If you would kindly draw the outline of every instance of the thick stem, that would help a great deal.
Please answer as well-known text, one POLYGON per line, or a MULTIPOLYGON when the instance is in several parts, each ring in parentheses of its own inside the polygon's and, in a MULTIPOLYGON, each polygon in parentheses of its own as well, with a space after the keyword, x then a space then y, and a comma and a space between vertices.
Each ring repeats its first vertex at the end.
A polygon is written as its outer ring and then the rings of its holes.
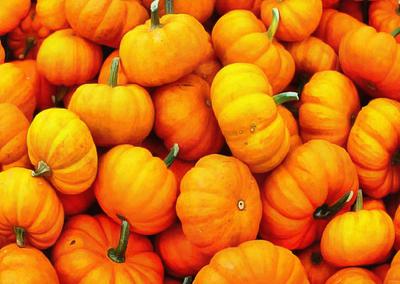
POLYGON ((342 209, 345 205, 348 202, 352 199, 353 195, 353 191, 349 191, 344 195, 335 203, 331 206, 325 204, 315 210, 314 215, 313 215, 315 219, 325 219, 330 217, 334 215, 342 209))
POLYGON ((168 168, 172 165, 177 156, 179 152, 179 148, 178 144, 175 143, 172 147, 169 153, 165 159, 164 158, 164 162, 168 168))
POLYGON ((36 44, 37 42, 35 38, 33 37, 28 37, 26 38, 25 47, 23 53, 22 53, 18 55, 18 59, 25 59, 28 55, 28 54, 31 50, 36 44))
POLYGON ((397 37, 400 33, 400 27, 396 28, 393 32, 392 30, 391 34, 393 37, 397 37))
POLYGON ((124 263, 125 261, 125 253, 128 245, 128 241, 130 233, 129 226, 128 222, 124 219, 122 219, 120 234, 120 237, 118 245, 116 248, 112 248, 108 250, 108 257, 113 261, 117 263, 124 263))
POLYGON ((158 28, 162 25, 160 24, 159 9, 159 0, 154 0, 151 4, 151 8, 150 6, 151 12, 151 28, 154 29, 158 28))
POLYGON ((322 263, 323 259, 321 253, 317 252, 312 252, 311 255, 311 261, 314 265, 318 265, 322 263))
POLYGON ((114 57, 112 60, 110 71, 110 75, 108 81, 108 85, 112 87, 113 87, 117 86, 119 65, 120 59, 119 57, 114 57))
POLYGON ((25 229, 21 227, 14 227, 14 232, 16 236, 16 243, 18 247, 23 248, 25 245, 25 229))
POLYGON ((173 5, 173 0, 165 0, 165 10, 166 14, 174 14, 174 8, 173 10, 174 3, 173 5))
POLYGON ((359 188, 356 201, 354 206, 354 210, 355 212, 359 211, 363 209, 363 196, 361 188, 360 190, 359 188))
POLYGON ((43 161, 39 161, 38 165, 35 171, 32 171, 32 176, 35 177, 47 176, 51 174, 51 168, 43 161))
POLYGON ((299 99, 298 93, 296 92, 283 92, 285 93, 281 93, 274 96, 273 97, 274 100, 277 105, 285 103, 291 101, 298 101, 299 99))
POLYGON ((276 33, 279 25, 280 17, 279 11, 277 8, 273 8, 272 11, 272 21, 268 29, 267 34, 268 37, 271 42, 273 40, 276 33))
POLYGON ((186 277, 185 277, 182 283, 183 284, 192 284, 193 280, 194 279, 190 276, 186 277))

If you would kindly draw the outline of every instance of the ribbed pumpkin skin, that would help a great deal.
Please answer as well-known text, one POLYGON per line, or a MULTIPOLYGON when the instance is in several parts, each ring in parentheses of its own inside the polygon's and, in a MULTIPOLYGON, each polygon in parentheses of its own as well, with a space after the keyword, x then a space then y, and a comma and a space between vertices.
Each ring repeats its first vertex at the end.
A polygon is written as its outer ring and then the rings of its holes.
POLYGON ((44 26, 54 31, 67 28, 69 27, 66 17, 65 12, 65 0, 37 0, 36 10, 44 26))
POLYGON ((347 150, 356 166, 360 182, 360 185, 364 193, 374 198, 381 198, 387 195, 398 191, 400 183, 400 166, 396 163, 392 164, 392 159, 398 149, 399 145, 398 138, 400 134, 400 130, 398 126, 400 123, 400 103, 389 99, 379 98, 372 101, 360 111, 350 132, 347 146, 347 150))
POLYGON ((26 284, 40 284, 44 283, 49 284, 58 284, 59 282, 58 277, 54 268, 50 262, 42 252, 34 248, 20 248, 14 243, 0 249, 0 283, 5 284, 23 283, 26 284))
MULTIPOLYGON (((98 83, 103 84, 107 84, 110 76, 111 65, 113 58, 118 57, 119 57, 119 52, 118 50, 114 50, 104 61, 99 74, 98 79, 98 83)), ((128 84, 128 80, 126 76, 125 72, 122 66, 120 65, 118 69, 117 81, 117 85, 124 85, 128 84)))
POLYGON ((326 284, 382 284, 382 281, 372 272, 366 269, 357 267, 353 267, 355 268, 347 268, 340 270, 332 276, 327 280, 326 284))
POLYGON ((3 35, 9 32, 18 26, 19 22, 28 14, 31 4, 31 0, 8 0, 0 2, 0 35, 3 35))
POLYGON ((153 251, 152 244, 147 238, 132 232, 129 237, 124 263, 117 263, 108 258, 107 251, 111 248, 117 247, 120 235, 120 227, 110 219, 103 215, 92 216, 86 215, 78 215, 71 218, 66 224, 63 231, 52 252, 52 261, 62 284, 91 283, 124 284, 124 283, 147 284, 163 284, 163 269, 162 264, 159 258, 153 251))
POLYGON ((303 143, 299 133, 298 123, 291 112, 284 107, 285 106, 278 105, 277 109, 279 114, 285 122, 286 125, 289 131, 290 137, 290 147, 289 152, 293 151, 295 149, 303 143))
POLYGON ((97 171, 97 151, 89 130, 85 124, 72 112, 65 109, 57 108, 51 108, 41 112, 35 117, 30 126, 27 137, 28 152, 31 163, 37 167, 39 161, 44 161, 51 169, 51 174, 47 178, 56 189, 67 194, 78 194, 88 189, 94 181, 97 171))
POLYGON ((313 215, 317 208, 324 204, 331 205, 349 192, 353 192, 352 199, 346 203, 342 210, 346 211, 354 201, 358 187, 358 180, 356 170, 349 156, 343 148, 324 140, 311 140, 290 153, 283 163, 272 172, 266 179, 261 193, 263 205, 263 217, 260 228, 260 233, 263 238, 290 249, 302 249, 307 247, 320 237, 328 221, 324 219, 314 219, 313 215), (344 177, 338 180, 337 176, 344 177), (287 188, 292 189, 288 193, 287 188))
POLYGON ((7 238, 9 242, 15 242, 15 238, 14 227, 22 227, 26 230, 25 239, 26 243, 40 249, 45 249, 51 246, 55 243, 61 232, 64 220, 64 214, 62 205, 56 195, 53 188, 42 178, 38 177, 32 177, 31 170, 16 167, 0 172, 0 194, 2 197, 2 206, 0 206, 0 235, 7 238))
POLYGON ((216 0, 216 11, 221 15, 233 10, 243 9, 252 11, 254 14, 259 15, 260 12, 261 0, 216 0))
MULTIPOLYGON (((399 2, 395 0, 387 0, 383 1, 373 1, 370 6, 369 11, 369 25, 370 25, 379 31, 389 33, 393 32, 396 28, 400 27, 400 17, 399 2)), ((396 39, 400 44, 400 39, 397 35, 396 39)))
POLYGON ((306 274, 302 265, 297 257, 288 250, 263 240, 256 240, 243 243, 237 247, 228 248, 220 251, 211 259, 210 264, 202 268, 194 280, 193 284, 231 284, 254 283, 295 284, 309 284, 306 274))

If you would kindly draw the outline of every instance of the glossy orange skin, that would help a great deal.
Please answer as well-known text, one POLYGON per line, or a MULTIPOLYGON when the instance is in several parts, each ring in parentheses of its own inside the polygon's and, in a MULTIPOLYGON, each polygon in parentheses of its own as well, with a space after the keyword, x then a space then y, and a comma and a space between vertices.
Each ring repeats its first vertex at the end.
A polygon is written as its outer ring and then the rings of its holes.
POLYGON ((355 199, 358 188, 358 182, 356 170, 345 150, 338 146, 324 140, 311 140, 290 153, 283 163, 272 172, 266 179, 261 192, 263 207, 263 217, 260 228, 261 237, 281 246, 291 249, 302 249, 307 247, 320 237, 328 221, 324 219, 314 219, 313 215, 316 209, 324 204, 331 205, 350 191, 354 192, 351 200, 345 204, 342 211, 347 211, 355 199), (338 180, 338 176, 344 177, 338 180), (286 191, 290 186, 290 192, 286 191))
POLYGON ((43 178, 37 177, 32 177, 31 170, 16 167, 0 172, 0 190, 3 206, 0 207, 0 235, 7 238, 9 242, 15 242, 14 226, 25 228, 25 239, 26 243, 40 249, 45 249, 51 246, 55 243, 61 232, 64 220, 64 214, 62 205, 58 199, 52 187, 43 178))
POLYGON ((93 78, 98 72, 102 63, 102 49, 97 45, 76 35, 72 29, 63 29, 55 32, 46 38, 43 42, 39 50, 37 57, 38 71, 45 76, 48 81, 55 85, 59 85, 72 86, 76 84, 82 84, 93 78))
POLYGON ((40 251, 34 248, 29 247, 27 248, 19 248, 16 244, 11 244, 0 249, 0 282, 3 284, 13 284, 17 283, 32 284, 40 284, 44 283, 49 284, 58 284, 59 282, 55 269, 45 255, 40 251))
POLYGON ((317 27, 321 18, 322 12, 322 0, 310 0, 306 1, 300 0, 287 0, 283 1, 269 0, 263 0, 261 6, 261 18, 266 25, 269 26, 272 20, 272 8, 278 8, 280 15, 280 20, 276 36, 279 39, 283 41, 301 41, 305 39, 313 33, 317 27))
POLYGON ((43 25, 48 28, 55 31, 57 30, 64 29, 69 27, 69 23, 67 21, 65 13, 65 0, 37 0, 36 10, 41 19, 43 25))
POLYGON ((269 171, 278 166, 288 153, 290 146, 290 135, 283 118, 279 115, 275 101, 271 98, 272 92, 269 82, 262 70, 255 65, 243 63, 236 63, 223 67, 216 76, 211 87, 211 98, 213 110, 219 124, 220 128, 233 155, 248 165, 253 173, 260 173, 269 171))
POLYGON ((287 49, 292 56, 296 66, 296 72, 302 73, 303 72, 312 75, 318 72, 328 70, 339 70, 339 64, 338 57, 332 47, 325 43, 321 40, 315 37, 311 36, 306 39, 300 42, 290 43, 287 45, 287 49))
POLYGON ((329 222, 323 233, 321 240, 321 251, 324 258, 329 262, 339 267, 369 265, 378 263, 385 260, 393 246, 395 236, 395 232, 393 222, 389 215, 385 211, 379 210, 361 210, 356 212, 348 212, 341 215, 337 216, 329 222))
POLYGON ((42 42, 51 32, 48 28, 44 27, 41 23, 41 21, 36 12, 36 5, 32 5, 29 14, 20 22, 18 27, 17 27, 9 33, 7 37, 7 41, 8 45, 12 52, 15 58, 20 59, 35 59, 40 46, 42 42), (26 42, 28 38, 36 40, 35 41, 34 47, 24 56, 25 49, 27 48, 27 42, 26 42))
POLYGON ((57 192, 59 199, 63 206, 65 215, 67 216, 71 216, 83 213, 95 202, 95 197, 94 192, 92 187, 87 190, 81 193, 72 195, 70 194, 64 194, 60 192, 57 192))
POLYGON ((180 183, 180 194, 177 200, 176 211, 181 222, 183 231, 188 240, 199 248, 204 253, 211 255, 226 247, 235 246, 245 241, 256 239, 261 217, 261 202, 257 182, 251 174, 247 166, 236 158, 213 154, 201 158, 192 169, 187 172, 180 183))
POLYGON ((217 57, 211 42, 211 38, 210 37, 210 42, 205 60, 195 69, 193 73, 196 75, 200 76, 201 78, 205 80, 211 85, 214 78, 217 73, 222 67, 222 66, 217 57))
POLYGON ((117 48, 124 34, 135 27, 145 22, 149 17, 146 10, 138 0, 65 0, 65 9, 66 17, 73 30, 79 35, 92 41, 98 44, 105 45, 112 47, 117 48))
MULTIPOLYGON (((383 0, 379 1, 375 1, 371 3, 369 10, 369 25, 377 29, 378 31, 390 33, 400 26, 400 17, 399 2, 396 0, 383 0)), ((397 35, 396 39, 400 44, 400 39, 397 35)))
POLYGON ((260 11, 260 8, 262 0, 216 0, 216 11, 221 15, 233 10, 243 9, 252 11, 254 14, 259 15, 260 11))
POLYGON ((400 252, 397 252, 394 257, 392 261, 389 269, 386 275, 385 279, 383 283, 386 284, 397 284, 400 280, 400 252))
POLYGON ((155 245, 156 251, 161 258, 167 271, 172 275, 178 277, 194 276, 203 266, 207 265, 211 257, 202 253, 200 249, 195 246, 185 237, 180 224, 175 224, 155 237, 155 245))
POLYGON ((382 264, 370 270, 375 274, 375 275, 379 277, 382 282, 383 283, 389 269, 390 269, 390 265, 386 263, 384 264, 382 264))
POLYGON ((151 28, 151 21, 149 20, 144 24, 137 27, 125 34, 120 45, 120 51, 121 61, 129 81, 134 82, 146 87, 160 86, 169 83, 171 83, 194 71, 199 64, 204 61, 207 55, 208 41, 208 34, 200 23, 192 16, 185 14, 170 14, 160 18, 161 27, 151 28))
POLYGON ((372 272, 366 269, 361 268, 357 267, 352 267, 354 268, 347 268, 340 270, 332 276, 327 280, 326 284, 382 284, 382 281, 372 272))
POLYGON ((274 93, 275 94, 283 90, 289 84, 293 77, 295 69, 295 65, 293 59, 287 50, 281 44, 274 40, 268 38, 265 27, 261 21, 252 13, 246 10, 236 10, 226 14, 219 19, 215 25, 212 32, 212 39, 216 53, 223 64, 226 65, 233 63, 251 63, 256 65, 262 69, 268 78, 274 93))
POLYGON ((302 139, 299 134, 299 131, 298 124, 292 113, 284 107, 285 106, 278 105, 277 110, 280 115, 284 121, 289 131, 290 137, 290 147, 289 152, 293 151, 295 149, 302 144, 303 144, 302 139))
POLYGON ((0 2, 0 35, 3 35, 9 32, 18 26, 19 22, 28 14, 31 4, 31 0, 8 0, 0 2))
POLYGON ((89 130, 83 121, 81 121, 77 115, 65 109, 57 108, 51 108, 41 112, 35 116, 28 131, 27 140, 29 158, 32 164, 36 167, 40 161, 44 161, 51 169, 51 173, 47 178, 54 187, 62 193, 71 194, 78 194, 88 189, 94 181, 97 171, 97 151, 89 130))
POLYGON ((366 196, 364 197, 363 198, 363 209, 368 210, 381 210, 386 211, 386 208, 384 203, 383 200, 379 199, 374 199, 366 196))
POLYGON ((120 230, 119 226, 106 216, 102 215, 95 216, 83 215, 78 215, 69 219, 60 238, 57 242, 52 252, 52 260, 55 268, 60 278, 60 282, 64 284, 93 283, 118 284, 130 283, 145 284, 162 284, 164 275, 162 264, 159 258, 153 251, 151 242, 146 238, 135 233, 131 233, 128 240, 128 246, 126 251, 124 263, 118 263, 111 260, 107 255, 107 251, 111 248, 115 248, 118 244, 120 234, 120 230))
POLYGON ((5 51, 1 43, 1 40, 0 43, 0 64, 4 63, 5 59, 5 51))
POLYGON ((357 168, 361 189, 362 187, 364 193, 374 198, 381 198, 387 195, 398 191, 400 183, 400 166, 392 162, 392 158, 395 154, 398 148, 398 138, 400 131, 397 126, 400 124, 400 103, 393 100, 382 98, 372 100, 371 102, 360 111, 350 132, 347 145, 347 150, 357 168))
MULTIPOLYGON (((118 57, 119 57, 119 51, 115 50, 106 58, 100 70, 100 72, 98 78, 98 83, 103 84, 107 84, 110 76, 110 70, 113 58, 118 57)), ((125 85, 129 83, 122 65, 120 64, 118 69, 117 84, 120 85, 125 85)))
POLYGON ((98 175, 94 187, 95 194, 98 201, 105 213, 118 223, 119 218, 116 215, 120 215, 127 219, 131 225, 131 230, 138 233, 149 235, 158 233, 164 230, 174 223, 176 218, 175 211, 175 203, 177 196, 177 185, 175 177, 171 170, 167 169, 166 165, 161 159, 154 157, 147 149, 128 145, 120 145, 113 148, 100 158, 98 175))
POLYGON ((339 5, 339 11, 340 11, 349 15, 353 17, 358 20, 358 21, 363 22, 362 2, 363 1, 341 1, 339 5))
POLYGON ((400 79, 400 46, 392 35, 384 32, 378 32, 373 28, 368 26, 364 26, 357 29, 350 31, 343 39, 340 46, 339 55, 340 63, 343 71, 347 75, 369 95, 375 97, 385 97, 395 99, 400 99, 400 86, 398 83, 400 79), (369 40, 361 45, 358 43, 367 38, 369 40), (379 52, 379 57, 371 56, 373 54, 379 52))
POLYGON ((351 16, 333 9, 327 9, 323 11, 323 13, 319 25, 314 34, 318 38, 319 38, 329 45, 338 53, 340 44, 344 36, 350 31, 359 27, 363 26, 364 24, 351 16))
POLYGON ((320 244, 316 243, 298 254, 299 259, 304 267, 308 277, 310 284, 325 284, 328 278, 332 276, 339 269, 325 261, 322 257, 320 250, 320 244))
POLYGON ((337 4, 341 1, 339 0, 322 0, 323 8, 333 8, 337 6, 337 4))
POLYGON ((316 73, 305 86, 301 95, 299 113, 299 119, 300 133, 304 142, 314 139, 323 139, 343 147, 346 146, 348 136, 352 126, 352 122, 360 109, 360 104, 357 89, 351 80, 341 73, 329 70, 316 73))
POLYGON ((237 247, 227 248, 219 252, 211 259, 210 264, 202 268, 194 280, 193 284, 234 284, 251 283, 298 284, 309 284, 305 270, 297 257, 288 250, 263 240, 246 241, 237 247))
POLYGON ((217 123, 211 106, 210 95, 210 88, 208 83, 200 77, 193 74, 191 74, 171 84, 160 87, 152 94, 155 110, 155 133, 164 141, 165 147, 169 149, 176 143, 180 146, 179 157, 185 160, 196 160, 206 155, 211 154, 218 153, 221 149, 224 143, 224 139, 217 123))

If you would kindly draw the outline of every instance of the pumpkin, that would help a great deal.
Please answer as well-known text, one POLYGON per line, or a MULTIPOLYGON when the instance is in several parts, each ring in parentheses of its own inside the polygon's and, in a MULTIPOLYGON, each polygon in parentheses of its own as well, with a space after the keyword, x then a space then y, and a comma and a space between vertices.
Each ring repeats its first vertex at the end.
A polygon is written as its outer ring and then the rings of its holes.
POLYGON ((318 72, 313 75, 309 82, 305 85, 300 98, 299 121, 301 137, 305 142, 313 139, 323 139, 340 146, 346 146, 347 139, 353 122, 360 108, 360 104, 357 90, 352 81, 342 74, 336 71, 331 70, 318 72))
POLYGON ((7 63, 3 64, 0 64, 0 103, 10 103, 16 105, 24 114, 28 120, 32 120, 33 113, 36 106, 35 90, 32 81, 26 79, 26 76, 24 72, 11 63, 7 63))
POLYGON ((264 0, 261 4, 261 18, 266 25, 270 26, 273 21, 272 13, 271 12, 273 8, 277 8, 280 12, 280 16, 281 18, 277 29, 276 36, 279 39, 285 41, 301 41, 305 39, 313 33, 317 27, 321 18, 322 12, 322 0, 310 0, 306 1, 300 0, 288 0, 284 1, 268 0, 264 0))
POLYGON ((382 284, 382 281, 372 272, 366 269, 357 267, 353 267, 349 268, 341 269, 333 275, 327 280, 326 284, 382 284))
POLYGON ((7 238, 8 242, 16 242, 18 246, 23 247, 26 243, 31 245, 40 249, 45 249, 51 246, 55 243, 61 232, 64 220, 64 215, 63 208, 53 189, 43 178, 37 177, 32 177, 32 171, 24 168, 14 167, 0 173, 0 196, 2 196, 2 206, 0 206, 0 235, 7 238))
POLYGON ((68 21, 75 33, 98 44, 106 45, 114 48, 118 47, 121 40, 124 34, 133 28, 143 23, 149 18, 146 10, 138 0, 94 0, 90 1, 84 0, 65 0, 65 13, 68 21))
POLYGON ((183 231, 188 240, 206 254, 212 255, 224 248, 237 245, 245 241, 256 239, 261 217, 261 202, 257 183, 246 165, 234 157, 229 157, 217 154, 212 154, 201 158, 192 169, 187 172, 180 183, 180 193, 176 205, 176 212, 182 224, 183 231))
MULTIPOLYGON (((100 70, 100 72, 98 78, 98 83, 101 84, 107 84, 109 79, 110 79, 111 68, 112 62, 114 58, 119 57, 119 52, 118 50, 114 50, 105 60, 100 70)), ((124 70, 120 63, 118 70, 117 79, 117 85, 125 85, 129 83, 124 70)))
POLYGON ((287 49, 293 57, 296 67, 296 71, 299 73, 305 73, 311 75, 321 71, 330 70, 338 70, 339 66, 338 57, 332 47, 325 43, 321 40, 315 37, 311 36, 306 39, 300 42, 292 42, 287 45, 287 49))
POLYGON ((347 145, 347 150, 357 168, 361 189, 369 196, 375 198, 381 198, 391 193, 398 191, 400 183, 400 168, 398 164, 397 150, 399 145, 398 137, 399 135, 397 127, 400 122, 400 103, 393 100, 383 98, 379 98, 371 101, 360 111, 350 132, 347 145))
POLYGON ((42 24, 49 29, 56 31, 57 30, 64 29, 69 27, 66 17, 65 12, 65 0, 37 0, 36 10, 38 15, 41 19, 42 24))
POLYGON ((199 76, 206 81, 211 85, 215 76, 217 73, 222 67, 217 57, 211 42, 211 38, 210 37, 210 42, 205 60, 197 66, 193 73, 199 76))
POLYGON ((26 138, 29 125, 29 122, 21 111, 14 105, 6 103, 2 103, 0 106, 0 171, 14 166, 29 167, 30 165, 27 153, 26 138))
POLYGON ((151 19, 144 24, 138 26, 125 34, 120 45, 120 54, 123 66, 129 81, 139 84, 146 87, 158 86, 173 82, 195 70, 196 68, 206 57, 208 42, 208 35, 201 24, 192 16, 185 14, 174 14, 166 15, 160 18, 158 14, 158 1, 154 1, 151 8, 151 19))
POLYGON ((59 282, 58 277, 54 268, 50 262, 42 252, 34 248, 21 248, 14 244, 11 244, 0 249, 0 282, 3 284, 12 284, 16 283, 33 284, 43 283, 50 284, 58 284, 59 282))
POLYGON ((254 14, 259 15, 260 11, 260 8, 262 0, 216 0, 216 11, 221 15, 228 13, 229 11, 243 9, 252 11, 254 14))
POLYGON ((246 241, 237 247, 227 248, 218 252, 211 260, 209 264, 203 267, 197 275, 193 283, 196 284, 214 284, 229 283, 233 284, 246 283, 263 283, 286 284, 309 284, 306 273, 298 258, 288 250, 263 240, 246 241))
POLYGON ((384 284, 397 284, 400 280, 400 256, 400 252, 398 251, 395 255, 392 261, 389 269, 386 275, 384 282, 384 284))
POLYGON ((50 30, 42 26, 41 21, 36 12, 36 6, 32 4, 29 14, 20 22, 18 27, 17 27, 8 34, 7 39, 7 43, 13 54, 15 58, 21 59, 25 59, 27 58, 32 59, 36 58, 37 53, 40 46, 44 38, 45 38, 50 34, 50 30))
POLYGON ((164 140, 164 144, 168 148, 172 147, 176 142, 180 147, 180 151, 179 158, 186 160, 196 160, 208 154, 218 153, 224 144, 224 140, 212 110, 210 98, 210 88, 207 82, 197 75, 191 74, 175 82, 156 89, 152 96, 155 109, 155 131, 158 137, 164 140))
POLYGON ((386 263, 377 266, 370 270, 375 274, 375 275, 379 277, 382 282, 383 283, 389 269, 390 269, 390 265, 386 263))
POLYGON ((118 216, 123 216, 131 225, 134 232, 149 235, 158 233, 164 230, 174 223, 176 217, 174 208, 177 195, 177 186, 175 176, 167 167, 171 165, 178 152, 178 148, 175 144, 169 156, 163 161, 159 158, 155 157, 145 148, 128 145, 119 145, 110 150, 100 158, 98 175, 94 185, 94 189, 97 200, 105 213, 115 221, 119 221, 118 216))
POLYGON ((177 277, 184 277, 190 275, 194 275, 204 266, 208 264, 210 257, 202 253, 200 249, 195 246, 185 237, 180 224, 175 224, 155 237, 155 247, 158 254, 163 261, 164 265, 169 273, 170 274, 177 277))
POLYGON ((399 250, 400 248, 400 210, 400 206, 398 206, 396 211, 395 212, 395 216, 394 214, 393 220, 395 231, 395 241, 394 246, 396 250, 399 250))
POLYGON ((363 10, 362 5, 363 5, 362 1, 341 1, 339 5, 339 11, 347 14, 351 16, 361 22, 365 21, 364 20, 363 10))
POLYGON ((289 132, 284 121, 277 111, 277 104, 290 100, 297 99, 297 94, 293 93, 284 93, 271 98, 272 93, 270 84, 261 69, 254 65, 243 63, 235 63, 227 66, 220 70, 213 82, 211 89, 211 97, 212 107, 219 125, 228 145, 234 156, 247 164, 252 172, 257 173, 267 172, 278 166, 288 153, 290 146, 290 137, 289 132))
POLYGON ((5 59, 5 51, 1 43, 1 40, 0 43, 0 64, 4 63, 5 59))
MULTIPOLYGON (((375 1, 371 3, 369 10, 369 25, 379 30, 377 31, 390 33, 394 31, 400 27, 400 3, 396 0, 383 0, 379 1, 375 1)), ((400 42, 400 37, 397 37, 397 42, 400 42)))
POLYGON ((38 69, 41 74, 45 76, 48 81, 55 85, 62 85, 71 86, 77 84, 82 84, 95 77, 99 70, 102 62, 102 52, 99 46, 91 42, 76 35, 72 29, 65 29, 54 32, 43 41, 38 53, 37 58, 38 69))
POLYGON ((321 244, 317 243, 302 251, 298 255, 299 259, 304 267, 308 277, 310 284, 325 284, 328 278, 332 276, 339 269, 324 260, 321 254, 320 249, 320 245, 321 244))
POLYGON ((314 34, 318 38, 319 38, 329 45, 337 52, 339 51, 339 46, 344 36, 350 31, 359 27, 363 26, 363 23, 349 15, 338 11, 333 9, 327 9, 323 11, 323 13, 319 25, 314 34))
POLYGON ((321 234, 329 219, 339 211, 347 211, 355 199, 358 182, 356 170, 348 154, 343 148, 324 140, 312 140, 300 146, 287 156, 284 162, 267 177, 261 192, 263 207, 263 214, 260 229, 260 234, 262 238, 289 249, 304 249, 320 238, 321 234), (338 176, 343 177, 338 180, 338 176))
POLYGON ((163 266, 158 256, 153 252, 151 242, 146 238, 137 234, 129 232, 129 225, 127 221, 123 219, 121 227, 110 219, 103 215, 92 216, 86 215, 78 215, 71 218, 66 224, 63 232, 53 249, 52 254, 52 258, 54 266, 59 276, 61 283, 65 284, 88 283, 138 283, 159 284, 163 284, 163 266))
POLYGON ((303 143, 301 138, 299 134, 298 125, 298 124, 292 113, 282 105, 278 105, 277 110, 280 115, 284 121, 289 131, 290 139, 290 145, 289 152, 293 151, 295 149, 303 143))
POLYGON ((6 1, 1 1, 0 6, 0 35, 4 35, 12 30, 17 27, 21 20, 28 14, 31 4, 31 0, 8 0, 6 1))
POLYGON ((392 35, 382 32, 378 32, 373 28, 368 26, 364 26, 357 29, 350 31, 343 39, 340 45, 339 56, 340 63, 343 71, 347 75, 369 95, 375 97, 384 97, 396 99, 400 99, 400 86, 398 83, 400 79, 400 46, 392 35), (369 40, 361 45, 357 44, 365 39, 369 40), (379 52, 379 57, 370 55, 379 52))
POLYGON ((91 135, 85 123, 81 121, 77 115, 65 109, 55 108, 51 108, 43 111, 36 115, 29 128, 27 138, 28 153, 31 163, 37 168, 32 175, 46 177, 54 187, 62 193, 71 194, 78 194, 88 189, 94 181, 97 171, 97 151, 91 135))
POLYGON ((138 85, 134 84, 123 86, 117 86, 117 78, 119 62, 119 58, 115 58, 111 68, 110 78, 108 84, 85 84, 78 87, 72 96, 71 100, 68 105, 68 109, 77 114, 88 127, 93 137, 95 144, 99 146, 109 146, 123 144, 140 144, 150 132, 152 128, 154 120, 154 107, 150 96, 146 90, 138 85))
POLYGON ((273 90, 274 94, 283 90, 291 81, 294 75, 295 67, 293 59, 288 51, 279 43, 274 38, 277 27, 280 23, 278 10, 274 9, 273 23, 266 33, 265 27, 259 19, 250 11, 242 10, 233 11, 226 14, 219 19, 215 25, 212 32, 212 39, 215 50, 219 58, 224 65, 235 63, 253 63, 262 69, 268 78, 273 90))
POLYGON ((379 263, 387 258, 393 246, 395 238, 395 231, 392 219, 384 210, 363 210, 361 189, 359 192, 355 207, 355 212, 347 212, 332 219, 326 227, 322 235, 321 242, 321 252, 324 258, 329 262, 339 267, 369 265, 379 263))
POLYGON ((333 8, 338 5, 338 3, 341 1, 339 0, 322 0, 323 7, 324 9, 329 8, 333 8))
POLYGON ((95 199, 93 188, 92 187, 82 193, 70 195, 72 194, 64 194, 60 192, 56 192, 63 206, 65 215, 67 216, 71 216, 83 213, 94 203, 95 199))
POLYGON ((363 209, 366 210, 381 210, 386 211, 386 208, 384 203, 383 200, 379 199, 374 199, 366 196, 363 200, 363 209))

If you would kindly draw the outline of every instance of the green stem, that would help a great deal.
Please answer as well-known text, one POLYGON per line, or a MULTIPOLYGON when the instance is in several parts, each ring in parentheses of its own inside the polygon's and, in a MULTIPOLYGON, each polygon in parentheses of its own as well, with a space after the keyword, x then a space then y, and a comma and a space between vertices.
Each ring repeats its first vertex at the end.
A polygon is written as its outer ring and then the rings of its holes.
POLYGON ((273 97, 274 100, 277 105, 285 103, 291 101, 298 101, 299 99, 298 93, 296 92, 283 92, 285 93, 281 93, 274 96, 273 97))
POLYGON ((186 277, 185 277, 182 283, 183 284, 192 284, 193 280, 194 279, 190 276, 186 277))
POLYGON ((165 159, 164 158, 164 162, 168 168, 172 165, 177 156, 179 152, 179 148, 178 144, 174 144, 171 149, 169 153, 165 159))
POLYGON ((128 244, 129 236, 130 235, 129 224, 125 219, 122 219, 119 242, 117 248, 110 248, 108 251, 108 257, 113 261, 117 263, 124 263, 125 261, 125 255, 128 244))
POLYGON ((16 243, 18 247, 23 248, 25 245, 25 229, 21 227, 14 227, 14 232, 16 236, 16 243))
POLYGON ((277 8, 273 8, 272 11, 272 15, 273 15, 271 24, 270 25, 267 32, 267 35, 270 41, 272 41, 273 40, 278 28, 280 19, 280 14, 278 9, 277 8))
POLYGON ((393 37, 397 37, 400 33, 400 27, 397 28, 391 32, 391 34, 393 37))
POLYGON ((323 259, 321 253, 317 252, 312 252, 311 255, 311 261, 314 265, 318 265, 322 263, 323 259))
POLYGON ((359 188, 356 201, 354 206, 354 210, 355 212, 359 211, 363 209, 363 196, 361 188, 360 190, 359 188))
POLYGON ((313 215, 315 219, 325 219, 330 217, 334 215, 338 212, 343 208, 345 204, 351 200, 353 196, 353 191, 349 191, 344 195, 335 203, 331 206, 324 204, 320 207, 315 210, 314 215, 313 215))
POLYGON ((52 99, 55 107, 60 107, 60 108, 64 107, 63 100, 65 96, 66 96, 70 89, 68 89, 70 88, 65 86, 61 86, 59 87, 58 87, 56 92, 55 95, 52 96, 52 99))
POLYGON ((174 14, 173 4, 173 0, 165 0, 165 13, 168 14, 174 14))
POLYGON ((28 55, 28 54, 31 50, 36 44, 37 42, 35 38, 33 37, 27 37, 25 43, 25 47, 23 53, 22 53, 18 55, 18 59, 25 59, 28 55))
POLYGON ((35 171, 32 171, 32 176, 35 177, 47 176, 51 174, 51 168, 43 161, 39 161, 38 165, 35 171))
POLYGON ((159 0, 154 0, 151 4, 151 8, 150 6, 151 12, 151 28, 154 29, 161 27, 159 13, 159 0))
POLYGON ((119 57, 114 57, 112 60, 110 71, 110 75, 108 81, 108 85, 112 87, 113 87, 117 86, 119 65, 120 59, 119 57))

